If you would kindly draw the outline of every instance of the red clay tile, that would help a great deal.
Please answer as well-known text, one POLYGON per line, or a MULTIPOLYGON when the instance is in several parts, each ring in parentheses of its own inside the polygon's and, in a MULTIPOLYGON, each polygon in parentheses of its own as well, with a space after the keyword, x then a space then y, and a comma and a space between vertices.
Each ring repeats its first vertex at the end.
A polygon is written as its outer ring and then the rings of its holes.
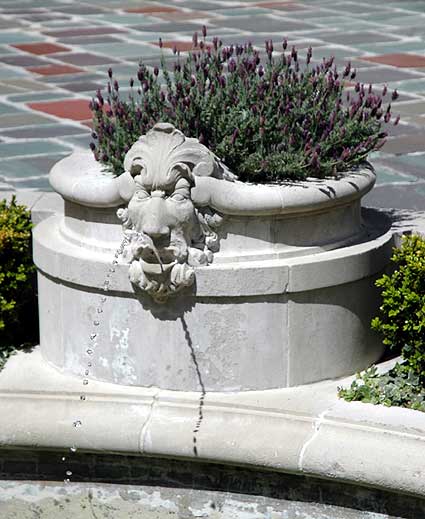
POLYGON ((390 65, 401 68, 416 68, 425 67, 425 57, 419 55, 400 53, 395 53, 393 54, 389 54, 367 57, 361 57, 357 59, 361 59, 359 60, 374 62, 382 64, 390 65))
POLYGON ((84 70, 79 68, 66 65, 59 65, 53 64, 55 65, 51 65, 40 67, 29 67, 27 70, 34 73, 47 76, 54 75, 72 74, 75 73, 84 72, 84 70))
POLYGON ((302 5, 295 3, 291 2, 275 1, 271 1, 269 2, 261 2, 254 4, 257 7, 267 8, 281 10, 289 10, 287 11, 301 10, 306 9, 306 7, 302 5))
POLYGON ((89 101, 86 99, 70 99, 51 102, 46 102, 28 103, 28 107, 32 109, 62 118, 70 119, 80 121, 86 121, 90 119, 92 114, 89 108, 89 101))
POLYGON ((97 27, 89 28, 71 29, 59 30, 43 32, 43 34, 50 36, 57 37, 70 37, 74 36, 97 35, 101 34, 122 33, 127 31, 109 26, 107 27, 97 27))
POLYGON ((45 55, 52 54, 60 52, 65 52, 70 50, 69 48, 59 45, 51 43, 42 43, 38 43, 16 44, 11 46, 32 54, 39 55, 45 55))
POLYGON ((151 5, 153 6, 148 6, 136 8, 133 8, 125 9, 125 12, 134 13, 147 13, 145 14, 154 13, 169 13, 181 11, 178 9, 173 7, 169 7, 156 5, 151 5))

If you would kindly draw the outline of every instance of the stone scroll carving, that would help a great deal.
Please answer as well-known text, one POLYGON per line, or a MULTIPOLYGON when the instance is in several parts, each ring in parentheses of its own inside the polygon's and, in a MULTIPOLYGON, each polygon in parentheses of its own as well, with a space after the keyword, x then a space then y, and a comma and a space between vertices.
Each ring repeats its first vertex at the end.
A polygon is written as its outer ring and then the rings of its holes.
POLYGON ((194 283, 195 275, 194 267, 207 265, 212 262, 214 253, 220 248, 216 231, 223 218, 209 207, 198 207, 191 195, 197 176, 209 176, 226 181, 234 178, 211 152, 196 139, 186 137, 171 124, 159 123, 137 141, 127 153, 124 162, 125 173, 119 177, 121 197, 128 202, 127 208, 119 209, 117 214, 122 221, 127 243, 124 250, 124 256, 130 263, 129 276, 132 283, 152 296, 156 302, 163 303, 169 296, 194 283))

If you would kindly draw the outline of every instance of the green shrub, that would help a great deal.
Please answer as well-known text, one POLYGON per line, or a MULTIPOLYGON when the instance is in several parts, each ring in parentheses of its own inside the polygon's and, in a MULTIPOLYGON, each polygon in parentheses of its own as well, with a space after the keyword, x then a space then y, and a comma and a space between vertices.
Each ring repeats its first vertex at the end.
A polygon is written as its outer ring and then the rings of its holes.
POLYGON ((380 404, 388 406, 395 406, 406 407, 425 412, 425 389, 421 384, 418 376, 405 365, 396 364, 396 366, 386 373, 379 374, 377 368, 373 366, 364 372, 356 375, 356 378, 348 389, 339 388, 339 396, 348 401, 361 401, 365 403, 380 404))
MULTIPOLYGON (((164 56, 160 66, 152 70, 141 62, 135 79, 130 78, 130 94, 122 95, 117 81, 109 68, 108 92, 105 97, 100 90, 90 104, 93 115, 94 133, 91 145, 95 158, 107 166, 117 175, 123 172, 123 161, 125 154, 134 142, 160 121, 172 123, 187 136, 197 138, 217 155, 243 181, 263 182, 331 176, 363 164, 369 152, 380 148, 387 134, 382 131, 382 124, 391 122, 391 107, 382 108, 383 98, 389 95, 385 86, 380 96, 369 86, 357 83, 353 92, 343 92, 346 82, 354 80, 356 73, 349 64, 339 72, 335 66, 333 56, 313 65, 311 47, 302 65, 296 47, 288 48, 286 39, 276 48, 271 40, 265 42, 265 58, 250 44, 223 46, 218 37, 208 43, 204 26, 202 41, 198 41, 198 34, 194 34, 192 51, 183 60, 175 48, 176 59, 172 73, 168 71, 164 56)), ((391 99, 396 99, 398 94, 394 91, 391 99)))
POLYGON ((0 357, 4 356, 11 348, 20 346, 25 343, 36 343, 38 336, 38 321, 36 291, 36 270, 32 260, 31 233, 32 225, 29 212, 25 206, 18 205, 14 197, 9 204, 6 200, 0 201, 0 357))
POLYGON ((380 308, 381 316, 374 318, 371 323, 373 328, 382 334, 384 344, 394 351, 400 351, 404 360, 402 364, 398 364, 387 373, 379 374, 375 365, 359 374, 348 389, 339 388, 338 395, 348 401, 359 401, 390 406, 400 406, 407 407, 425 412, 425 240, 418 235, 404 236, 402 246, 394 251, 392 259, 395 269, 391 275, 383 275, 375 284, 382 289, 382 304, 380 308))
POLYGON ((385 275, 376 281, 376 285, 382 288, 382 304, 380 308, 381 316, 372 319, 372 328, 383 334, 383 341, 389 348, 399 350, 406 364, 420 379, 425 388, 425 240, 418 235, 404 237, 401 248, 395 250, 392 259, 396 269, 391 275, 385 275))

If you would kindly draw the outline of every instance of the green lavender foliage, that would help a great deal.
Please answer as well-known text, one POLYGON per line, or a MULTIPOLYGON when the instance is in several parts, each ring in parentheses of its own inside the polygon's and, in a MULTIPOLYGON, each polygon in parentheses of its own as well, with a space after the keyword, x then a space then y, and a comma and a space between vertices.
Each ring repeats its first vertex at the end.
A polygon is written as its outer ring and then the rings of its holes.
POLYGON ((14 347, 36 342, 38 337, 38 318, 36 292, 36 269, 32 259, 31 234, 32 225, 29 210, 24 206, 18 205, 14 196, 9 203, 5 200, 0 201, 0 365, 14 347))
POLYGON ((197 138, 219 157, 242 181, 265 182, 330 176, 355 168, 364 162, 368 154, 383 145, 386 136, 381 127, 382 122, 388 123, 391 119, 390 104, 385 112, 382 107, 382 97, 374 93, 372 88, 357 83, 353 92, 344 92, 344 83, 353 80, 356 74, 349 63, 340 74, 335 66, 333 58, 325 59, 319 64, 311 64, 312 48, 308 49, 306 62, 301 66, 296 47, 289 49, 286 39, 281 46, 281 52, 277 53, 272 41, 265 41, 265 59, 249 44, 224 47, 216 37, 208 44, 204 27, 202 42, 196 32, 193 38, 193 49, 184 59, 177 53, 171 72, 167 70, 167 64, 163 55, 160 68, 150 69, 141 62, 137 74, 137 80, 130 79, 130 95, 121 97, 119 84, 110 68, 106 99, 99 90, 90 104, 93 114, 93 141, 90 146, 96 158, 119 176, 123 171, 123 159, 132 144, 158 122, 171 122, 187 136, 197 138))

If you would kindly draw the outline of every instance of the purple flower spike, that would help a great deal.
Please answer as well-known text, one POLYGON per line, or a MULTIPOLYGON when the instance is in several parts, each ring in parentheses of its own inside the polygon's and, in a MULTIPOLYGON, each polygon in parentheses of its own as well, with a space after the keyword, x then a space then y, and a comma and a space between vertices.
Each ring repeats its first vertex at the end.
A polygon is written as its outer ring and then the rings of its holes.
POLYGON ((398 92, 396 91, 398 90, 394 90, 392 94, 392 99, 393 101, 397 99, 399 96, 398 92))
POLYGON ((193 46, 196 48, 198 45, 198 33, 196 32, 195 31, 192 38, 193 46))
POLYGON ((400 115, 398 115, 395 120, 394 122, 394 126, 397 126, 400 120, 400 115))
POLYGON ((108 70, 108 75, 110 79, 112 78, 113 74, 112 68, 110 66, 108 70))
POLYGON ((202 27, 202 34, 204 38, 207 36, 207 28, 204 24, 202 27))

